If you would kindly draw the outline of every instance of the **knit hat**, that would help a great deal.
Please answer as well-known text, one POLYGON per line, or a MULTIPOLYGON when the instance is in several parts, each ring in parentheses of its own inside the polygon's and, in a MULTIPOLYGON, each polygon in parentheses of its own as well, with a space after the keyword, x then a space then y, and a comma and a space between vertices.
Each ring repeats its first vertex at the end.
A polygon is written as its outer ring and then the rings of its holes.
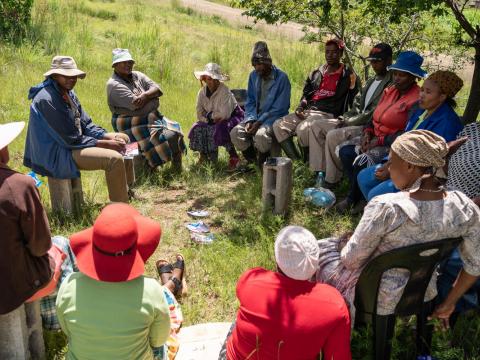
POLYGON ((438 70, 430 75, 427 79, 434 81, 441 89, 442 93, 446 94, 448 98, 452 98, 459 92, 463 85, 463 80, 457 75, 451 71, 438 70))
POLYGON ((112 51, 112 66, 120 62, 131 61, 135 62, 133 58, 128 49, 125 49, 117 48, 113 50, 112 51))
POLYGON ((448 146, 444 139, 440 136, 428 130, 413 130, 405 133, 398 137, 391 146, 392 151, 405 161, 413 165, 421 167, 425 167, 442 168, 445 164, 445 158, 448 152, 448 146))
POLYGON ((257 64, 272 64, 272 59, 266 42, 262 41, 257 41, 259 42, 256 42, 253 48, 252 56, 251 60, 253 66, 257 64))
POLYGON ((308 280, 314 275, 318 267, 319 257, 319 249, 316 238, 311 232, 304 228, 299 226, 286 226, 277 235, 275 243, 275 256, 277 264, 281 271, 290 278, 297 280, 308 280))

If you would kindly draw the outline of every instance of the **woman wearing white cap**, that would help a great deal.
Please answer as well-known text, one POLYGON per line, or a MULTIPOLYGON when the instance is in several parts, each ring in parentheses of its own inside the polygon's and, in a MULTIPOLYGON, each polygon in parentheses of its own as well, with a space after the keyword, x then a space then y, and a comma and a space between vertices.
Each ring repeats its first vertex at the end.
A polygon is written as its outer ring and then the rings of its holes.
POLYGON ((271 271, 261 268, 251 269, 242 274, 237 284, 237 296, 240 303, 237 317, 225 344, 219 355, 219 360, 231 360, 260 359, 265 360, 294 359, 315 360, 322 353, 322 359, 350 360, 350 319, 347 307, 339 292, 331 286, 311 281, 318 267, 319 250, 315 236, 308 230, 299 226, 287 226, 281 230, 277 236, 274 247, 277 271, 271 271))
POLYGON ((244 113, 238 104, 234 96, 224 82, 229 80, 228 76, 222 73, 220 66, 214 63, 208 63, 205 67, 203 71, 195 71, 194 75, 200 82, 202 86, 198 93, 196 109, 198 121, 193 125, 189 133, 190 145, 190 149, 200 152, 200 163, 207 160, 216 161, 218 156, 218 146, 224 146, 229 154, 230 158, 229 163, 229 169, 234 170, 239 162, 239 158, 230 138, 230 131, 243 120, 244 113))

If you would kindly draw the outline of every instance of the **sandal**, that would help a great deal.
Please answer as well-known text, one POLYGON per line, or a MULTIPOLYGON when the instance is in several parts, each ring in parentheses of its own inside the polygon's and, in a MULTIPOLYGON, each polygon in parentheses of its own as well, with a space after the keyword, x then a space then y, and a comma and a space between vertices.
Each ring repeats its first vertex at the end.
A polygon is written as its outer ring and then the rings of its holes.
POLYGON ((156 265, 157 272, 160 278, 162 285, 165 285, 168 281, 172 279, 173 275, 173 268, 172 264, 168 263, 168 261, 164 259, 161 259, 156 261, 155 265, 156 265), (162 274, 170 274, 170 276, 166 277, 167 276, 162 276, 162 274))
POLYGON ((186 296, 187 294, 187 284, 185 278, 185 261, 183 255, 177 253, 176 257, 176 261, 171 265, 173 269, 177 269, 178 269, 182 271, 181 277, 180 279, 176 276, 174 274, 170 280, 174 283, 175 287, 173 293, 177 296, 186 296))

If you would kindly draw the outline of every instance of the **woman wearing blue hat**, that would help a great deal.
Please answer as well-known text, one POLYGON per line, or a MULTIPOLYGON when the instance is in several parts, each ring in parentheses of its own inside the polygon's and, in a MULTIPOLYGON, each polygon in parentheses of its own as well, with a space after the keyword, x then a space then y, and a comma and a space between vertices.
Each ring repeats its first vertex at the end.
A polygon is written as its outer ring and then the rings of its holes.
POLYGON ((381 162, 388 153, 390 146, 398 135, 402 133, 406 125, 409 111, 418 99, 420 90, 416 79, 423 78, 428 74, 421 67, 424 58, 414 51, 405 51, 400 53, 395 63, 387 69, 392 72, 393 85, 385 90, 374 112, 371 122, 367 123, 364 127, 362 136, 354 139, 349 143, 341 147, 339 153, 344 169, 350 182, 349 196, 336 206, 337 211, 344 212, 351 208, 353 213, 359 213, 364 205, 363 197, 357 183, 357 174, 364 168, 381 162))

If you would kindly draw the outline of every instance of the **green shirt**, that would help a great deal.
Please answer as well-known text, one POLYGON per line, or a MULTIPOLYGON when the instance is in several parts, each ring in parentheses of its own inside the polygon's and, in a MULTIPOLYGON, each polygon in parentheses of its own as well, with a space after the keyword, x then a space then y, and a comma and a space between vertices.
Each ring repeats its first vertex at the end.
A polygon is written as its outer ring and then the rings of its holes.
POLYGON ((425 119, 427 115, 427 111, 425 110, 419 117, 417 121, 412 129, 412 130, 416 130, 425 119))
POLYGON ((158 347, 165 343, 170 333, 170 323, 169 310, 163 294, 162 286, 154 279, 142 276, 130 281, 117 283, 96 281, 81 273, 72 273, 62 284, 59 290, 56 302, 58 318, 62 329, 69 339, 69 350, 66 359, 98 360, 107 359, 133 359, 150 360, 154 357, 150 347, 158 347))

